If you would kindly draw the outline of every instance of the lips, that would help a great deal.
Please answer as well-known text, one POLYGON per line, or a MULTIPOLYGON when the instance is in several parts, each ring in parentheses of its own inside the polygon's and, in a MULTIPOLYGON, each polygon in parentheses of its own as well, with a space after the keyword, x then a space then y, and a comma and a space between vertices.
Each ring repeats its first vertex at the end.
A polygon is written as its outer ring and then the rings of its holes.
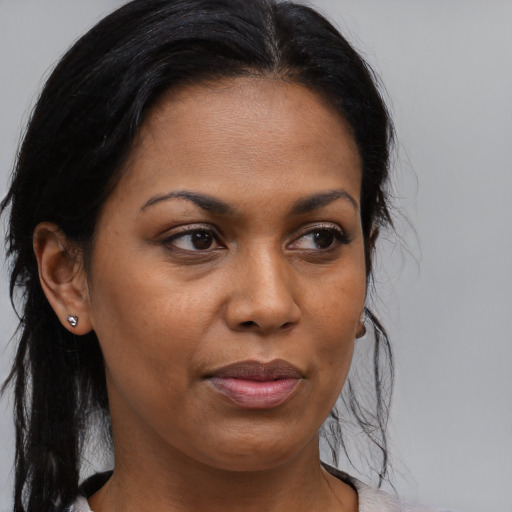
POLYGON ((247 361, 229 365, 214 371, 206 379, 214 390, 224 396, 235 406, 246 409, 267 409, 276 407, 282 404, 291 397, 303 378, 302 372, 284 360, 276 360, 266 363, 254 361, 247 361))

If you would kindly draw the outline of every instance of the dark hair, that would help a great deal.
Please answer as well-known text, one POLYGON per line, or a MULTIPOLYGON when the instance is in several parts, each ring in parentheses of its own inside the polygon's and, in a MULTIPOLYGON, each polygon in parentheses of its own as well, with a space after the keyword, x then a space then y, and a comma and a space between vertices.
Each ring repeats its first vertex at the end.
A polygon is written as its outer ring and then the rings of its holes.
MULTIPOLYGON (((77 493, 83 445, 91 412, 103 411, 107 426, 109 415, 102 355, 94 331, 79 340, 62 326, 45 297, 39 281, 37 264, 32 247, 32 235, 37 224, 45 220, 57 224, 68 238, 86 249, 91 245, 99 210, 119 179, 135 137, 149 109, 169 88, 227 77, 252 76, 272 76, 305 85, 318 93, 349 123, 362 160, 361 217, 366 249, 368 285, 372 282, 371 264, 374 244, 380 227, 391 224, 386 190, 389 164, 389 150, 394 132, 371 69, 330 23, 309 7, 272 0, 134 0, 110 15, 89 31, 62 58, 47 81, 34 110, 17 158, 11 186, 1 206, 2 211, 11 206, 7 245, 12 267, 10 286, 12 304, 22 298, 17 354, 6 384, 14 383, 16 434, 15 511, 45 511, 72 501, 77 493)), ((373 384, 376 407, 367 408, 356 397, 357 386, 350 381, 344 386, 347 406, 360 428, 379 449, 378 473, 381 479, 387 475, 386 426, 390 395, 384 387, 385 374, 392 377, 391 353, 386 333, 374 315, 366 310, 373 327, 373 384)), ((331 432, 342 434, 337 421, 331 432)))

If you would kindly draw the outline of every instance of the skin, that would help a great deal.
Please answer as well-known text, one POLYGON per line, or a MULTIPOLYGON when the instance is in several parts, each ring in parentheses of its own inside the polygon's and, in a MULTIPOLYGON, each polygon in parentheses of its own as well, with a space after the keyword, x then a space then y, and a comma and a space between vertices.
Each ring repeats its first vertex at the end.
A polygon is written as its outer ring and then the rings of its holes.
POLYGON ((80 335, 95 330, 104 355, 115 445, 115 470, 112 479, 89 500, 94 512, 149 510, 162 511, 312 511, 357 511, 356 491, 325 472, 319 464, 318 431, 336 401, 348 372, 365 298, 366 276, 360 214, 361 163, 355 143, 345 122, 319 96, 302 86, 268 78, 240 78, 183 88, 168 95, 149 113, 120 182, 104 205, 97 226, 88 276, 78 254, 55 226, 44 222, 36 230, 34 242, 43 288, 64 326, 80 335), (275 408, 242 410, 218 393, 205 378, 220 367, 246 360, 268 361, 283 358, 299 370, 303 378, 289 399, 275 408), (190 198, 174 197, 184 192, 206 195, 225 204, 229 212, 207 211, 190 198), (298 212, 297 205, 316 195, 315 207, 298 212), (65 321, 68 314, 76 314, 80 321, 74 329, 65 321), (199 232, 203 243, 195 246, 189 231, 199 232), (320 233, 322 246, 315 242, 314 232, 320 233))

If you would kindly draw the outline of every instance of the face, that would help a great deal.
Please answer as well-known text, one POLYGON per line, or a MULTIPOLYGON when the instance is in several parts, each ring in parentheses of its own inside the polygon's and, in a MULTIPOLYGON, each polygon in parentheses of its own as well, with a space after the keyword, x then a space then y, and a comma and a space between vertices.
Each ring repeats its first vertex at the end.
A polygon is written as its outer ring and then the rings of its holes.
POLYGON ((218 468, 241 471, 269 468, 288 461, 317 439, 317 432, 338 397, 348 371, 365 297, 364 247, 359 210, 361 167, 356 146, 347 126, 317 95, 302 86, 268 79, 244 78, 185 88, 167 96, 149 115, 122 179, 106 202, 98 222, 89 275, 89 315, 104 355, 116 449, 129 442, 134 454, 140 446, 159 454, 174 454, 218 468))

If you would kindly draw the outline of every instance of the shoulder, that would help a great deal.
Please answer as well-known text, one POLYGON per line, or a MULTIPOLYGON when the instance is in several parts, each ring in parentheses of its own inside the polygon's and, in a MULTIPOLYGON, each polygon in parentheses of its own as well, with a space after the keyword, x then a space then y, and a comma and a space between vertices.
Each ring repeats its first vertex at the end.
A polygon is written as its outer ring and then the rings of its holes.
POLYGON ((402 502, 399 498, 382 490, 374 488, 351 476, 344 472, 326 465, 324 465, 325 469, 334 476, 347 483, 353 487, 358 492, 359 506, 359 512, 451 512, 447 510, 428 507, 419 504, 402 502))

